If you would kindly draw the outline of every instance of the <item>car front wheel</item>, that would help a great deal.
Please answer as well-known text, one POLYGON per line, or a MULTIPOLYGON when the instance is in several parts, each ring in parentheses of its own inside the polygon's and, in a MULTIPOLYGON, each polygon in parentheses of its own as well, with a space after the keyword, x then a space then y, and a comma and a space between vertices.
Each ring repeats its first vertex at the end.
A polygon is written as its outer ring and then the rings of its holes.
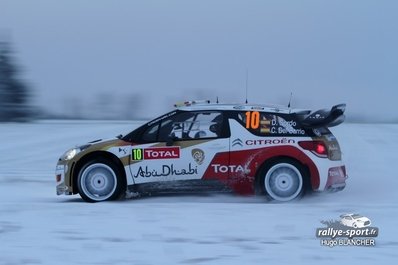
POLYGON ((123 190, 123 182, 121 181, 119 171, 115 165, 105 160, 95 160, 87 163, 82 167, 79 173, 78 178, 78 190, 80 195, 85 201, 90 202, 97 202, 117 199, 121 194, 123 190))
POLYGON ((265 192, 271 199, 284 202, 293 200, 301 196, 303 192, 303 176, 302 172, 301 167, 297 162, 288 160, 281 160, 266 167, 262 175, 262 179, 261 183, 265 192))

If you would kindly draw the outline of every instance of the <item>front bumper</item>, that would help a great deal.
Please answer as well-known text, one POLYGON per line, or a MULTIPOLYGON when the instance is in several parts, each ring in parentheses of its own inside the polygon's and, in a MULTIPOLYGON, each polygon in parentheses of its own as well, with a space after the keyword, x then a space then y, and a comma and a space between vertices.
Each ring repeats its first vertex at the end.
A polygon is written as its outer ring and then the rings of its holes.
POLYGON ((57 164, 55 173, 56 179, 56 194, 59 195, 70 195, 72 194, 65 183, 65 173, 67 170, 67 165, 58 165, 57 164))
POLYGON ((68 190, 67 186, 63 183, 60 184, 56 186, 56 191, 57 195, 71 195, 72 193, 68 191, 68 190))

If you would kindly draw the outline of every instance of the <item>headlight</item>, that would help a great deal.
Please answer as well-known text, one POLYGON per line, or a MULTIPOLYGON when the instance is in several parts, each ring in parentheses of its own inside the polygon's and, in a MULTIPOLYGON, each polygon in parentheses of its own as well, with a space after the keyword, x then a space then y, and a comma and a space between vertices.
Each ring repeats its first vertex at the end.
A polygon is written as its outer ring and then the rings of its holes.
POLYGON ((65 161, 70 160, 74 157, 80 152, 80 149, 78 148, 74 148, 72 149, 71 149, 67 151, 62 155, 60 159, 65 161))

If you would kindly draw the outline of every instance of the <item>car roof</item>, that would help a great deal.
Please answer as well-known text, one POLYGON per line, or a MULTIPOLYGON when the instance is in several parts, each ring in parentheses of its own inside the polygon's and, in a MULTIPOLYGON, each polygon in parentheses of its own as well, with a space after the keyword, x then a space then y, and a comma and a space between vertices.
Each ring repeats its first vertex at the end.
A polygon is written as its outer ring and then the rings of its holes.
POLYGON ((302 109, 292 109, 284 106, 278 105, 254 104, 243 103, 243 104, 238 103, 234 104, 234 103, 227 104, 202 102, 196 104, 195 101, 188 101, 183 103, 175 104, 175 107, 179 110, 187 111, 210 110, 218 110, 235 111, 239 110, 252 111, 261 111, 273 113, 277 113, 290 114, 294 113, 299 114, 306 114, 310 113, 310 110, 302 109))
POLYGON ((355 213, 349 213, 347 214, 343 214, 339 216, 342 217, 352 217, 354 215, 362 216, 362 215, 355 213))

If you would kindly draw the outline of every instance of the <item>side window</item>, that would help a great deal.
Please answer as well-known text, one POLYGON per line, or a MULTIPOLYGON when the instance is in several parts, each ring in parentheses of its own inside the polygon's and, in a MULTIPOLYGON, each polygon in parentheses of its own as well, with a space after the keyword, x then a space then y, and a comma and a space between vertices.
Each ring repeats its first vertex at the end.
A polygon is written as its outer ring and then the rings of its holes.
POLYGON ((204 139, 221 137, 222 131, 223 116, 221 112, 213 111, 205 111, 201 112, 181 112, 157 122, 146 129, 142 135, 143 142, 167 142, 172 137, 178 140, 183 140, 204 139))
POLYGON ((222 123, 223 119, 222 113, 218 112, 208 111, 202 112, 186 112, 180 113, 170 118, 162 121, 159 132, 159 141, 166 141, 170 137, 181 140, 201 139, 208 138, 217 138, 221 136, 222 123))
POLYGON ((174 114, 171 116, 167 114, 168 116, 164 118, 163 117, 159 118, 158 119, 155 123, 151 125, 147 128, 144 131, 141 135, 141 138, 142 142, 146 143, 157 142, 166 142, 169 138, 169 137, 172 127, 174 121, 178 121, 180 119, 188 119, 188 118, 193 116, 186 112, 187 113, 182 113, 174 114))
POLYGON ((159 122, 150 126, 146 129, 142 135, 142 140, 145 142, 156 142, 158 133, 159 123, 159 122))
POLYGON ((237 120, 247 129, 252 133, 256 135, 263 136, 298 136, 305 135, 306 131, 300 127, 297 123, 291 116, 282 114, 277 114, 269 113, 254 111, 248 111, 244 112, 237 112, 237 120))
POLYGON ((172 133, 174 126, 174 124, 178 119, 180 115, 175 115, 178 117, 173 117, 162 121, 159 132, 159 138, 158 138, 160 142, 165 142, 171 137, 173 137, 172 133))
POLYGON ((221 112, 215 111, 205 111, 199 112, 181 112, 169 117, 167 117, 149 126, 143 133, 141 137, 143 142, 147 143, 156 142, 167 142, 172 137, 177 140, 184 140, 205 139, 222 137, 223 116, 221 112))
POLYGON ((187 132, 187 136, 193 139, 212 138, 217 138, 221 136, 222 123, 223 117, 221 113, 217 112, 202 112, 196 114, 195 118, 190 126, 190 130, 187 132))

